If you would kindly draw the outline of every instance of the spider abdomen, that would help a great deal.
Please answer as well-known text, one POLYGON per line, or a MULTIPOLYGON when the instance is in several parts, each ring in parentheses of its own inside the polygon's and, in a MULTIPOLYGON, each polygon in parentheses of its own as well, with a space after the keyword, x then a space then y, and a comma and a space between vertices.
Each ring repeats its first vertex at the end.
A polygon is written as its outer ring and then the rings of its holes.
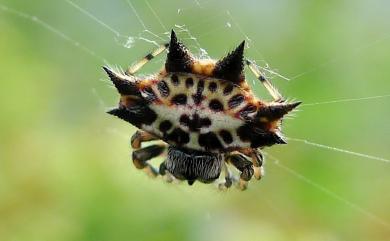
POLYGON ((242 141, 237 132, 240 126, 244 125, 246 119, 251 118, 255 115, 260 105, 259 101, 255 99, 251 93, 243 90, 238 86, 233 85, 229 82, 218 79, 186 73, 172 73, 155 80, 144 80, 139 83, 141 95, 145 98, 150 100, 148 107, 155 112, 158 118, 150 125, 144 124, 142 128, 171 144, 202 151, 213 151, 230 150, 239 147, 250 147, 250 143, 242 141))

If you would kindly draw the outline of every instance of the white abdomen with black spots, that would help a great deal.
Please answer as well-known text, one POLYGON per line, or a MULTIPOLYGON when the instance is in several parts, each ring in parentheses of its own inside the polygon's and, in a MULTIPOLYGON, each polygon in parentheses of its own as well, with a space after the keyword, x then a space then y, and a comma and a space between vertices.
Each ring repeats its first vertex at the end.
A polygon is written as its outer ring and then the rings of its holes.
MULTIPOLYGON (((143 125, 143 129, 165 140, 170 144, 174 145, 176 144, 188 148, 198 150, 213 150, 246 148, 251 146, 249 142, 243 142, 237 135, 237 129, 246 122, 241 118, 235 114, 249 103, 244 101, 233 108, 229 108, 228 100, 237 93, 246 93, 237 87, 232 88, 230 92, 224 91, 228 84, 217 79, 208 79, 199 80, 198 76, 190 74, 176 74, 177 78, 172 81, 171 75, 164 78, 164 88, 167 86, 169 90, 169 94, 158 88, 158 81, 154 84, 150 86, 156 98, 149 106, 158 116, 156 120, 150 125, 143 125), (207 137, 216 138, 219 143, 211 143, 221 147, 215 148, 210 148, 198 139, 203 135, 207 135, 207 137), (174 130, 179 131, 185 138, 179 138, 178 144, 168 138, 174 130), (197 100, 196 96, 199 92, 199 81, 203 81, 204 85, 200 96, 197 100), (192 79, 192 86, 191 81, 187 81, 188 77, 192 79), (185 135, 189 135, 187 140, 185 135), (213 83, 211 87, 209 83, 213 83), (195 123, 196 125, 190 125, 195 123)), ((144 97, 149 93, 141 92, 144 97)))

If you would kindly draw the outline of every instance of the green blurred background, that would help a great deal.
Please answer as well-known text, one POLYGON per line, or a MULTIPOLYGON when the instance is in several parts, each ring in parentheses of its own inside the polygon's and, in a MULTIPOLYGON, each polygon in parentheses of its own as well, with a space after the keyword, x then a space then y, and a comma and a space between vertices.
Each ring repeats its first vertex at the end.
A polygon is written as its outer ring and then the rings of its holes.
MULTIPOLYGON (((207 50, 210 56, 219 58, 245 38, 250 38, 246 55, 264 67, 267 63, 279 73, 292 79, 287 81, 274 75, 270 75, 285 96, 310 103, 390 94, 390 2, 385 0, 306 1, 302 0, 228 1, 205 0, 131 1, 145 27, 138 20, 127 0, 100 1, 87 0, 61 1, 36 0, 0 0, 0 7, 0 107, 0 240, 89 240, 93 241, 116 240, 337 240, 390 240, 390 163, 319 148, 296 141, 267 149, 279 162, 267 157, 266 176, 261 182, 253 181, 245 193, 232 188, 229 192, 218 192, 214 186, 197 183, 190 187, 184 183, 174 185, 151 179, 133 167, 130 160, 129 139, 135 128, 104 113, 117 102, 117 95, 100 67, 105 64, 125 68, 155 47, 147 40, 162 42, 155 34, 166 40, 165 30, 175 28, 183 40, 195 53, 199 53, 199 46, 207 50), (179 29, 182 24, 197 38, 198 43, 179 29), (130 48, 124 47, 129 35, 135 40, 130 48), (92 14, 99 22, 77 6, 92 14), (163 24, 154 16, 154 10, 163 24)), ((358 101, 302 106, 295 116, 285 122, 284 132, 288 137, 305 139, 327 145, 389 159, 390 125, 390 97, 358 101)), ((144 74, 156 71, 165 61, 162 56, 142 70, 144 74)), ((259 83, 254 83, 255 93, 265 99, 270 99, 259 83)))

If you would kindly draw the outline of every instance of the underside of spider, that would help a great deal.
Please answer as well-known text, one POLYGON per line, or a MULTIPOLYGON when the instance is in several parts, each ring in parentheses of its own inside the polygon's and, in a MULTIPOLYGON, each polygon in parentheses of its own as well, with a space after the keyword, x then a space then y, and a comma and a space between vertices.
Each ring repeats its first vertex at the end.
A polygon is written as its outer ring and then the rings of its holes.
POLYGON ((146 56, 124 73, 118 73, 107 67, 103 67, 120 94, 119 106, 107 112, 126 121, 140 129, 131 138, 133 162, 137 169, 142 169, 152 176, 163 175, 168 180, 187 180, 190 185, 197 180, 204 183, 211 183, 218 179, 222 170, 225 175, 225 181, 219 184, 219 188, 229 188, 235 182, 242 189, 246 189, 248 181, 253 177, 260 179, 263 174, 261 148, 277 144, 285 144, 281 132, 281 121, 284 116, 298 106, 301 102, 287 103, 280 94, 252 62, 244 59, 245 42, 241 43, 236 49, 220 60, 196 59, 178 39, 172 30, 170 43, 162 46, 146 56), (144 78, 135 77, 134 74, 145 64, 168 48, 168 53, 164 68, 157 74, 144 78), (244 72, 245 63, 266 88, 273 98, 270 103, 255 97, 245 79, 244 72), (148 160, 167 153, 165 161, 161 163, 159 169, 153 167, 148 160), (235 178, 227 165, 233 165, 240 173, 240 178, 235 178), (156 144, 141 148, 142 142, 161 140, 162 144, 156 144))

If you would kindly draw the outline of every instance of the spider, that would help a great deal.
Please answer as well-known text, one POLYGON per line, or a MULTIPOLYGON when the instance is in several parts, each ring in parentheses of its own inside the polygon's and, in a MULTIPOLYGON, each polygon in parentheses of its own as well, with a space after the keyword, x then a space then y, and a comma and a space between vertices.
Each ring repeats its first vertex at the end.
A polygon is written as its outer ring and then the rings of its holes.
POLYGON ((208 59, 196 59, 178 38, 172 29, 170 42, 150 53, 124 73, 115 72, 108 67, 103 67, 120 95, 119 106, 107 112, 126 121, 138 128, 130 140, 133 149, 132 158, 135 167, 142 170, 154 177, 160 175, 169 180, 186 180, 190 186, 196 181, 211 183, 217 180, 224 171, 224 181, 217 186, 225 190, 235 184, 244 191, 253 176, 259 180, 264 174, 262 164, 264 159, 259 149, 276 144, 286 144, 281 134, 282 117, 298 106, 301 102, 288 103, 252 62, 244 58, 245 40, 225 57, 217 61, 208 59), (262 83, 273 98, 271 102, 261 100, 254 96, 244 77, 244 62, 256 77, 262 83), (152 76, 141 78, 133 75, 144 65, 167 48, 168 52, 165 65, 160 72, 152 76), (152 159, 165 153, 168 155, 157 169, 148 162, 152 159), (140 148, 142 143, 161 139, 162 143, 140 148), (228 165, 234 166, 240 173, 239 178, 233 175, 228 165))

